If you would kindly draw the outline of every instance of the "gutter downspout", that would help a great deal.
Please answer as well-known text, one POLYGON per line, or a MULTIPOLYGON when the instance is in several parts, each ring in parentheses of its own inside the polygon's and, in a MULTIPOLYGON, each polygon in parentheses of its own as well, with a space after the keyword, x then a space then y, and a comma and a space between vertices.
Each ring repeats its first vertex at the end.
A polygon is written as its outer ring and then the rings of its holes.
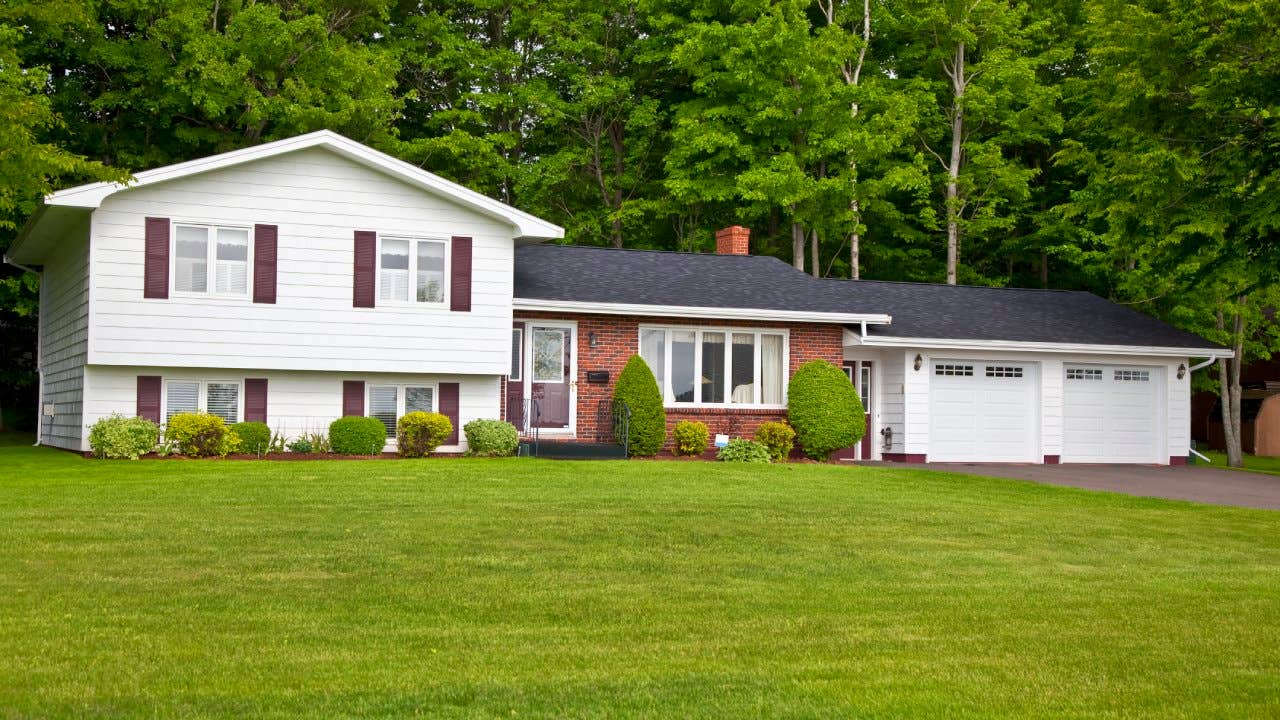
MULTIPOLYGON (((44 421, 43 408, 43 374, 42 351, 42 328, 43 324, 38 317, 37 325, 36 361, 37 367, 37 422, 35 446, 41 446, 44 421)), ((3 257, 3 262, 27 272, 31 272, 42 277, 42 273, 12 260, 6 253, 3 257)))
MULTIPOLYGON (((1215 363, 1218 359, 1216 355, 1210 355, 1207 360, 1192 366, 1188 368, 1188 373, 1193 373, 1194 371, 1208 367, 1215 363)), ((1192 447, 1188 447, 1189 452, 1199 458, 1207 464, 1212 464, 1212 460, 1192 447)))

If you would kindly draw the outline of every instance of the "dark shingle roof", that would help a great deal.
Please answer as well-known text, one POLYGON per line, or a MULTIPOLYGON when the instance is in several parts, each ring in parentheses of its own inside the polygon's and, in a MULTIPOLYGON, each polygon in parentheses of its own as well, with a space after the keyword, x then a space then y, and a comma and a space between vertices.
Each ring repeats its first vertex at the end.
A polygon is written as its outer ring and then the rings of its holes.
POLYGON ((583 302, 891 315, 892 324, 867 328, 870 336, 964 340, 986 340, 1158 347, 1217 348, 1214 344, 1141 313, 1086 292, 981 287, 897 282, 816 279, 775 258, 531 244, 516 250, 515 291, 516 298, 583 302))

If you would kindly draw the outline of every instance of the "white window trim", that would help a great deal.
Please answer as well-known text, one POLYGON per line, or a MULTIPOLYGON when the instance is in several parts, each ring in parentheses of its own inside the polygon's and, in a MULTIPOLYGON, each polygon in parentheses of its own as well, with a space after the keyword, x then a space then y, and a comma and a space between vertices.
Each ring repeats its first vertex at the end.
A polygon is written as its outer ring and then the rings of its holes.
MULTIPOLYGON (((396 425, 406 413, 406 403, 407 395, 406 388, 430 388, 432 392, 432 405, 429 412, 439 412, 439 391, 438 382, 388 382, 366 381, 365 386, 364 405, 366 417, 374 417, 371 413, 371 396, 373 387, 394 387, 396 391, 396 425)), ((388 443, 395 443, 395 433, 387 437, 388 443)))
POLYGON ((242 379, 221 380, 217 379, 203 379, 187 377, 164 377, 162 383, 160 417, 165 425, 168 420, 168 391, 170 382, 185 383, 196 383, 199 387, 197 397, 197 412, 207 413, 208 387, 210 383, 216 384, 235 385, 237 389, 237 422, 244 422, 245 410, 244 384, 242 379))
POLYGON ((169 245, 169 263, 170 291, 171 297, 202 298, 238 302, 247 302, 253 297, 255 235, 254 226, 219 223, 172 221, 169 245), (218 229, 239 230, 247 232, 246 291, 242 294, 216 293, 216 237, 218 229), (207 233, 206 276, 206 292, 182 291, 177 289, 177 231, 179 227, 189 227, 204 228, 207 233))
POLYGON ((684 325, 642 324, 638 327, 637 342, 637 353, 642 346, 643 333, 648 330, 666 330, 664 343, 663 394, 665 407, 675 409, 741 409, 745 410, 782 409, 787 408, 787 387, 790 375, 789 329, 747 327, 684 325), (725 354, 725 403, 711 403, 701 402, 702 384, 695 382, 694 391, 697 400, 693 402, 675 402, 671 387, 671 367, 673 355, 670 331, 691 331, 695 333, 694 367, 696 375, 702 366, 702 336, 703 332, 724 334, 726 346, 725 354), (755 403, 732 403, 732 335, 736 334, 754 334, 754 353, 753 366, 755 403), (773 335, 782 337, 782 363, 783 367, 782 402, 777 404, 768 404, 759 402, 762 390, 760 379, 761 367, 762 335, 773 335))
POLYGON ((382 305, 401 307, 414 307, 428 309, 446 310, 450 307, 452 278, 451 273, 452 240, 444 238, 427 236, 412 236, 391 234, 384 236, 378 232, 377 239, 375 261, 375 306, 382 305), (381 291, 382 285, 382 269, 381 265, 383 242, 388 241, 409 241, 408 300, 383 299, 381 291), (445 250, 443 259, 444 271, 442 300, 438 302, 418 301, 416 284, 418 259, 417 246, 418 242, 431 242, 443 245, 445 250))

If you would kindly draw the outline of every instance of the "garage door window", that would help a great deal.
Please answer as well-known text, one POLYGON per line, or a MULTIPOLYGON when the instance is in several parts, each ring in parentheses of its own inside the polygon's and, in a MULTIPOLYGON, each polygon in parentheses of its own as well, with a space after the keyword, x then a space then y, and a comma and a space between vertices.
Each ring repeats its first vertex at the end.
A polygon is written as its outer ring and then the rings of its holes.
POLYGON ((1149 381, 1149 371, 1145 370, 1114 370, 1114 379, 1118 381, 1128 381, 1145 382, 1149 381))
POLYGON ((986 366, 985 371, 986 377, 999 378, 1019 378, 1023 377, 1023 368, 1015 366, 986 366))
POLYGON ((1067 368, 1067 380, 1077 380, 1102 381, 1102 369, 1077 368, 1067 368))
POLYGON ((935 375, 942 376, 973 376, 973 365, 947 364, 939 364, 935 366, 935 375))

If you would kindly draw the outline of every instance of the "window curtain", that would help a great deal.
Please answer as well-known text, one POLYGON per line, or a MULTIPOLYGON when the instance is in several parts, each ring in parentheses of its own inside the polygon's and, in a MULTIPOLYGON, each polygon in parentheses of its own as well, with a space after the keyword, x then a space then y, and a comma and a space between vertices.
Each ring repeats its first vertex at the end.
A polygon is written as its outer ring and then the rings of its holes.
POLYGON ((782 337, 775 335, 761 335, 761 403, 778 405, 783 403, 783 386, 784 378, 782 337))

